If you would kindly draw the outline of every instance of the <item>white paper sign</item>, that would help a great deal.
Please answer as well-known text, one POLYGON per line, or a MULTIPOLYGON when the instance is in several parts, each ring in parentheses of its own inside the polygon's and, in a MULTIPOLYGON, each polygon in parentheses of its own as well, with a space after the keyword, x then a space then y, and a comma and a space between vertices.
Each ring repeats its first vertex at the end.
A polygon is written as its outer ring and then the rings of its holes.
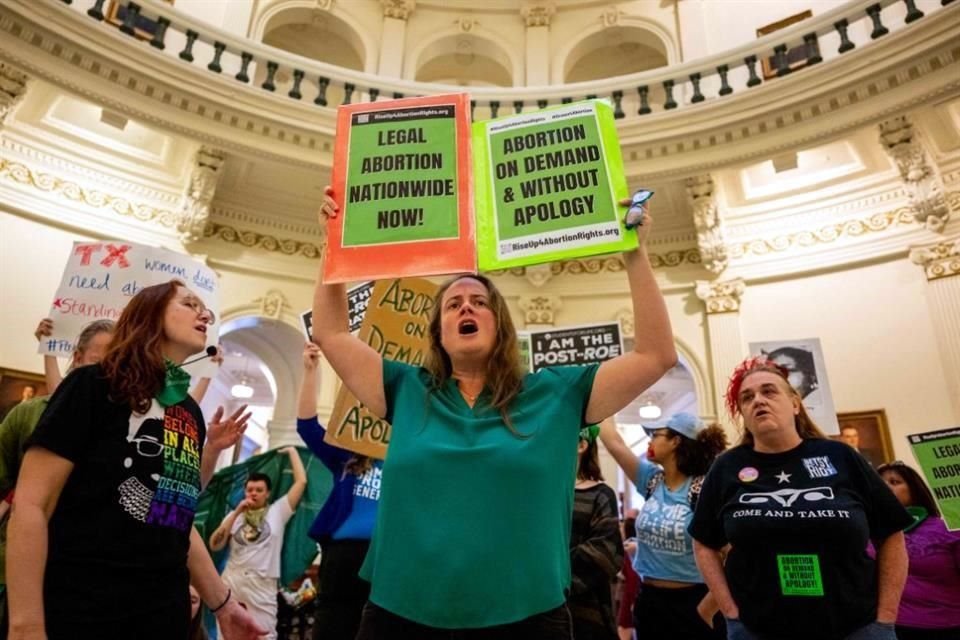
MULTIPOLYGON (((219 284, 217 275, 208 266, 189 256, 168 250, 124 241, 103 241, 99 242, 75 242, 73 246, 48 316, 53 320, 53 334, 40 342, 38 350, 40 354, 68 358, 73 352, 77 338, 85 326, 97 319, 118 319, 129 300, 143 288, 177 279, 199 296, 205 305, 219 316, 219 284)), ((208 332, 208 346, 216 346, 219 332, 219 317, 208 332)), ((193 375, 200 373, 196 367, 191 367, 193 375)))
POLYGON ((836 435, 840 433, 838 421, 831 392, 821 345, 819 338, 749 343, 749 351, 752 356, 764 355, 789 371, 789 381, 799 393, 807 411, 820 428, 828 435, 836 435))

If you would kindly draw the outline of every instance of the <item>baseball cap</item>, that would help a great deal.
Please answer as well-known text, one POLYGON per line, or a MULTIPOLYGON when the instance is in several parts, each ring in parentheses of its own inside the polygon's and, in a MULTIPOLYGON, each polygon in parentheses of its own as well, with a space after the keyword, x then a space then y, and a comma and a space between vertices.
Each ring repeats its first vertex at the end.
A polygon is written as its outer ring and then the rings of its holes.
POLYGON ((695 416, 689 413, 681 412, 671 416, 665 423, 654 426, 642 426, 649 436, 659 429, 668 428, 690 439, 696 439, 698 434, 704 427, 701 421, 695 416))

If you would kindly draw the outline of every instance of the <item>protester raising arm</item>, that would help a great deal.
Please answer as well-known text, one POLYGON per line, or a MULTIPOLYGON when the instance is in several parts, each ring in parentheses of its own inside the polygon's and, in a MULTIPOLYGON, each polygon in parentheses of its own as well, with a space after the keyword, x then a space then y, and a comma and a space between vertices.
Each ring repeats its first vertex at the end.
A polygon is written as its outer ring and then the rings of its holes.
MULTIPOLYGON (((639 249, 623 253, 625 268, 630 288, 636 338, 633 350, 603 363, 597 371, 585 417, 587 423, 597 423, 607 418, 626 406, 656 381, 678 361, 671 327, 665 304, 654 276, 646 249, 646 242, 649 235, 652 221, 651 217, 647 212, 637 229, 639 249)), ((630 205, 630 199, 619 203, 624 206, 630 205)))
MULTIPOLYGON (((313 306, 313 340, 319 347, 347 388, 376 416, 384 417, 387 409, 383 386, 382 358, 375 350, 349 332, 346 290, 344 284, 327 284, 323 282, 324 257, 320 262, 313 306)), ((320 223, 324 227, 327 219, 338 216, 338 208, 332 197, 333 189, 326 186, 324 202, 320 211, 320 223)))
POLYGON ((306 472, 298 451, 296 447, 289 446, 279 450, 279 453, 284 453, 288 455, 291 463, 292 471, 294 480, 293 484, 287 493, 287 499, 291 510, 295 510, 301 499, 306 488, 307 482, 306 472))
MULTIPOLYGON (((58 360, 55 356, 49 355, 43 355, 45 383, 49 394, 53 393, 62 380, 62 375, 59 368, 58 360)), ((53 327, 53 321, 49 318, 45 318, 40 321, 34 334, 38 342, 42 342, 44 338, 52 335, 53 327)))

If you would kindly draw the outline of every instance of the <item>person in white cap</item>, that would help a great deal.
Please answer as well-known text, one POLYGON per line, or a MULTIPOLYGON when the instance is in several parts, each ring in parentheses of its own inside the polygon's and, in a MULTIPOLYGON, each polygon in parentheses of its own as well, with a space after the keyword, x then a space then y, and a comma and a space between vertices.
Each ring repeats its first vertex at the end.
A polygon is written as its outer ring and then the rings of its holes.
POLYGON ((633 565, 643 584, 634 607, 635 626, 645 639, 657 640, 683 638, 691 640, 709 640, 725 638, 725 628, 694 559, 692 539, 687 531, 693 515, 703 478, 715 458, 725 449, 727 442, 723 429, 718 425, 705 426, 698 418, 688 413, 679 413, 672 416, 661 426, 643 426, 650 438, 646 453, 638 457, 623 440, 611 420, 601 424, 600 438, 606 448, 645 498, 645 502, 636 521, 637 540, 627 548, 633 554, 633 565))

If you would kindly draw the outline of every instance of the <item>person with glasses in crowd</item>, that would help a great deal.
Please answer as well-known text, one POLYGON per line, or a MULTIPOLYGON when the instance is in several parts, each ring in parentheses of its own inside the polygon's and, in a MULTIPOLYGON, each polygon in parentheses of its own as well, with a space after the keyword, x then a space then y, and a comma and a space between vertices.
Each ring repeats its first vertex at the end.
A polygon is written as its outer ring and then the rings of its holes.
POLYGON ((602 422, 600 436, 604 445, 645 499, 636 521, 636 547, 633 567, 643 582, 633 608, 634 625, 640 638, 656 640, 673 640, 677 638, 712 640, 724 637, 726 628, 694 559, 693 542, 687 529, 692 519, 703 479, 714 460, 726 448, 726 437, 720 425, 705 426, 697 417, 687 413, 676 413, 660 427, 644 427, 649 437, 647 451, 638 458, 624 441, 611 420, 602 422))
POLYGON ((744 430, 740 444, 719 457, 707 474, 689 530, 694 539, 694 549, 698 565, 727 622, 729 640, 797 639, 840 640, 894 640, 894 622, 908 567, 903 530, 912 520, 868 462, 845 444, 827 439, 808 415, 798 392, 788 383, 788 370, 761 356, 745 360, 734 371, 726 393, 727 409, 732 417, 742 417, 744 430), (866 553, 868 540, 878 548, 876 561, 866 553), (721 552, 729 545, 725 563, 721 552))
POLYGON ((960 531, 948 531, 932 493, 917 471, 900 460, 878 466, 877 470, 898 500, 913 518, 913 522, 904 530, 909 564, 907 578, 896 619, 896 632, 899 640, 935 640, 960 639, 960 531))
MULTIPOLYGON (((11 638, 15 640, 134 637, 140 640, 167 640, 187 637, 190 623, 189 583, 193 582, 205 604, 215 614, 227 640, 253 640, 264 633, 233 597, 219 576, 198 532, 192 526, 201 485, 200 472, 206 426, 201 410, 187 392, 190 376, 179 367, 188 357, 204 350, 213 316, 198 297, 180 281, 142 288, 128 303, 117 322, 112 341, 100 364, 76 368, 62 381, 26 445, 9 529, 8 570, 11 638)), ((249 416, 240 409, 227 420, 244 424, 249 416)))

